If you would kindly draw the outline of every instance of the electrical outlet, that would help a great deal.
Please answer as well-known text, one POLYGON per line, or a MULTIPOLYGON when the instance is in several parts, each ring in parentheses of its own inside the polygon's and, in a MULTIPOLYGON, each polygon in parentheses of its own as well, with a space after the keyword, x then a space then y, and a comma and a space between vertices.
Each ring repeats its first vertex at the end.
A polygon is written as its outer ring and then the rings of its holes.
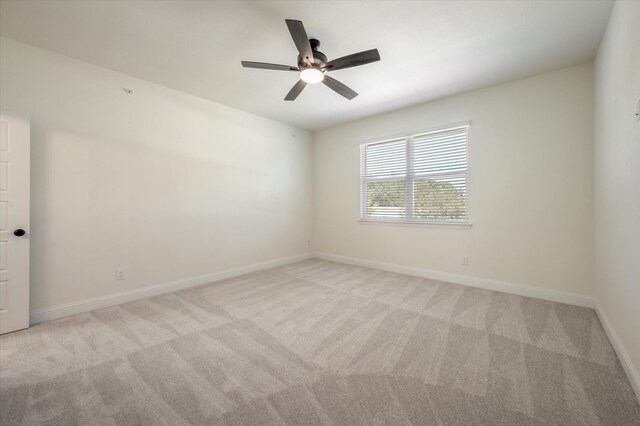
POLYGON ((467 266, 469 263, 469 257, 467 256, 463 256, 461 260, 462 265, 467 266))
POLYGON ((126 278, 126 274, 124 269, 117 269, 116 272, 116 280, 123 280, 126 278))

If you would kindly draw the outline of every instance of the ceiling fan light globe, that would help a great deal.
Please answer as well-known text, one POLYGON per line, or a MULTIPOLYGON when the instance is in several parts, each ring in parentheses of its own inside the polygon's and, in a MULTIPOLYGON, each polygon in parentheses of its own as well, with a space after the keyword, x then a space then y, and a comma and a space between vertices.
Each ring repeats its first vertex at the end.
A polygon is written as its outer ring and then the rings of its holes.
POLYGON ((323 72, 318 69, 314 68, 309 68, 302 70, 300 74, 300 78, 305 82, 309 84, 313 84, 321 82, 324 78, 323 72))

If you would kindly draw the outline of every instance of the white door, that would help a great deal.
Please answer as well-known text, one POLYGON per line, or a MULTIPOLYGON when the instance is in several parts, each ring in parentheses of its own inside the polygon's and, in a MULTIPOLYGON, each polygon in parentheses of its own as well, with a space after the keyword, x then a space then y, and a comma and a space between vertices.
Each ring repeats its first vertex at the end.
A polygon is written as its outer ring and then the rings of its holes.
POLYGON ((30 123, 28 118, 2 110, 0 114, 0 334, 29 327, 29 213, 30 191, 30 123))

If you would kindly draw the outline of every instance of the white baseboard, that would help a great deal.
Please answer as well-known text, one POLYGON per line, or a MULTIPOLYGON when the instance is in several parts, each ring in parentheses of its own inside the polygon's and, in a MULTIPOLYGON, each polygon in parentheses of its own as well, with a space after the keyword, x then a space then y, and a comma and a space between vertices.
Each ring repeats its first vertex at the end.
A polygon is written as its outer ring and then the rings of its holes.
POLYGON ((299 255, 267 261, 205 275, 183 279, 161 284, 99 297, 83 300, 40 310, 30 312, 30 325, 131 301, 154 296, 218 281, 265 269, 308 259, 313 257, 321 259, 427 278, 496 291, 592 308, 596 307, 594 299, 587 296, 520 285, 481 278, 454 274, 445 272, 354 258, 323 253, 307 253, 299 255))
POLYGON ((606 314, 603 310, 600 304, 596 302, 595 310, 606 333, 617 355, 634 391, 639 402, 640 402, 640 376, 622 342, 606 314))
POLYGON ((577 294, 515 284, 488 279, 450 273, 439 271, 361 259, 316 252, 313 257, 336 262, 366 267, 415 276, 427 278, 495 291, 568 304, 591 308, 595 308, 595 300, 588 296, 577 294))
POLYGON ((178 280, 162 284, 84 300, 35 311, 30 313, 30 325, 34 325, 39 323, 110 306, 172 292, 183 289, 202 285, 254 272, 311 258, 312 254, 307 253, 299 255, 266 261, 210 274, 178 280))

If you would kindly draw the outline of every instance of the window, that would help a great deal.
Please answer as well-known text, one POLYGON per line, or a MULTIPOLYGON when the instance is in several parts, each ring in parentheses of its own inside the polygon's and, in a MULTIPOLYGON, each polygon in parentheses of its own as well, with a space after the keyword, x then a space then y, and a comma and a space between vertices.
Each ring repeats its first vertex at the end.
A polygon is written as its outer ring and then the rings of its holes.
POLYGON ((468 123, 434 131, 424 132, 388 140, 366 143, 361 145, 361 221, 387 221, 394 222, 468 224, 467 189, 467 145, 468 123))

